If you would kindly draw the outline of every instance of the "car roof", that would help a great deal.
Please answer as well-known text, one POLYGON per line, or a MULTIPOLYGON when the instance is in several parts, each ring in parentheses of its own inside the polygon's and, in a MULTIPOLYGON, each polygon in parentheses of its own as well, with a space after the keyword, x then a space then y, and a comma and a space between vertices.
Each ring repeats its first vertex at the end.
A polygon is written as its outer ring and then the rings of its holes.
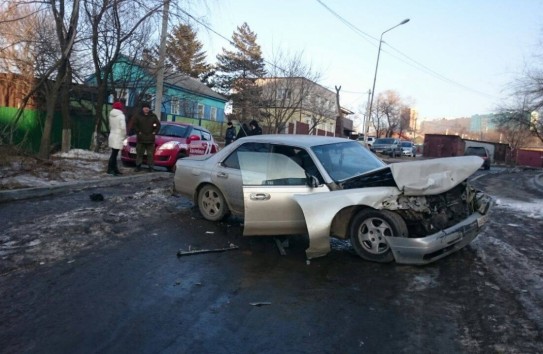
POLYGON ((309 148, 313 146, 320 145, 349 142, 355 142, 352 140, 345 138, 322 136, 290 134, 267 134, 265 135, 250 136, 239 139, 239 140, 244 142, 251 141, 265 143, 271 143, 286 144, 309 148))

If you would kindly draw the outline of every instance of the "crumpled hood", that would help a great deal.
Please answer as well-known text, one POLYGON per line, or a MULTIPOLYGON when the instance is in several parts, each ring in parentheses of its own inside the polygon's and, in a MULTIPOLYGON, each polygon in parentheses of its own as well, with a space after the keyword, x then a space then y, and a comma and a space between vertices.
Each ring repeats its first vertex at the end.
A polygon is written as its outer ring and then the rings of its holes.
POLYGON ((341 189, 350 189, 374 187, 396 187, 405 195, 433 195, 445 192, 453 188, 477 171, 483 165, 483 159, 476 156, 463 156, 461 157, 451 157, 405 162, 393 163, 382 168, 374 170, 368 172, 343 181, 339 184, 341 189))
POLYGON ((462 182, 478 170, 482 165, 484 160, 477 156, 461 156, 459 157, 452 157, 432 159, 409 162, 393 163, 389 165, 393 178, 396 183, 398 188, 403 191, 403 195, 436 195, 447 191, 453 188, 462 182))

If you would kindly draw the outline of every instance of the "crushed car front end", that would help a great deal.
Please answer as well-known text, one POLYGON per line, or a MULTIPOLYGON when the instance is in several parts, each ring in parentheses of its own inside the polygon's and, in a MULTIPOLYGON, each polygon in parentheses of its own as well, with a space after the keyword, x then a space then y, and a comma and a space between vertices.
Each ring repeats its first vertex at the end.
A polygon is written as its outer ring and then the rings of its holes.
POLYGON ((402 196, 398 198, 398 208, 396 212, 405 220, 409 233, 409 238, 387 237, 387 241, 391 248, 396 262, 406 264, 426 264, 437 260, 457 251, 470 243, 483 229, 487 221, 492 199, 487 195, 479 191, 474 190, 467 181, 446 192, 437 195, 414 197, 402 196))
POLYGON ((472 188, 469 183, 469 178, 481 165, 483 161, 477 157, 452 157, 446 158, 399 163, 395 163, 338 182, 338 188, 330 193, 313 196, 295 196, 305 215, 311 245, 306 252, 309 258, 321 256, 329 252, 328 236, 359 242, 359 248, 365 246, 367 250, 355 250, 363 259, 384 262, 394 259, 397 263, 422 265, 433 262, 465 247, 482 231, 487 221, 492 202, 491 197, 472 188), (390 251, 394 257, 386 255, 390 251))

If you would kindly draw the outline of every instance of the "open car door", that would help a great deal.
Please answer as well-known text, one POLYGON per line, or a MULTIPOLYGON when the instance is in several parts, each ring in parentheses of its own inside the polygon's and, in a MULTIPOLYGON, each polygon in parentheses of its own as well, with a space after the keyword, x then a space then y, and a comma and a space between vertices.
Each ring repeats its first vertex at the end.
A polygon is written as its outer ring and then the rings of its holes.
POLYGON ((244 236, 253 235, 270 235, 303 234, 307 233, 304 215, 298 203, 293 199, 293 195, 326 192, 330 191, 327 186, 323 185, 315 187, 309 185, 305 170, 293 159, 285 155, 271 152, 262 152, 249 151, 237 153, 239 160, 243 183, 244 205, 244 236))

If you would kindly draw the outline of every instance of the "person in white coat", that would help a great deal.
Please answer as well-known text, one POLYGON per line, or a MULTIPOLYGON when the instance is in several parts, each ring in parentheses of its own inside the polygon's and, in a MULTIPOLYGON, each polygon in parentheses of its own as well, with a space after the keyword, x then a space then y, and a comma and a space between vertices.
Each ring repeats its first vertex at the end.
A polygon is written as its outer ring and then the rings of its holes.
POLYGON ((122 149, 123 141, 126 136, 126 123, 125 116, 123 112, 123 104, 117 101, 113 103, 109 116, 110 133, 108 139, 108 145, 111 149, 111 154, 109 160, 107 173, 115 176, 122 175, 118 168, 117 161, 117 157, 120 149, 122 149))

